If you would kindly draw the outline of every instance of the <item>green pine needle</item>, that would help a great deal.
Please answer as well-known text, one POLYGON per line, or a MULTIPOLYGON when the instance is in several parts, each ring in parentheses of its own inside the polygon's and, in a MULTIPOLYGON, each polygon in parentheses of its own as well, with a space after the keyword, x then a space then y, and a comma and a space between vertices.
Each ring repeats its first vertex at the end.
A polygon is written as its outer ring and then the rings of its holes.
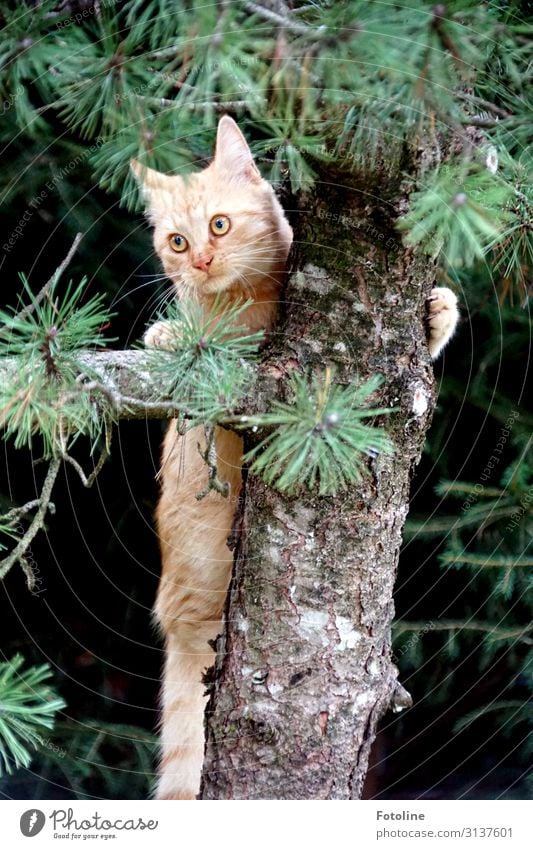
POLYGON ((43 775, 42 792, 46 793, 45 781, 56 780, 67 785, 76 799, 86 799, 98 781, 105 790, 105 798, 145 799, 151 794, 155 770, 154 758, 157 750, 157 736, 143 728, 123 723, 109 722, 86 717, 81 720, 59 721, 54 726, 53 735, 35 756, 33 768, 35 773, 43 775))
POLYGON ((8 546, 2 541, 2 537, 7 538, 10 542, 10 544, 15 543, 15 545, 19 542, 21 534, 19 522, 11 521, 4 515, 0 517, 0 551, 6 550, 8 546))
POLYGON ((506 700, 501 699, 468 712, 455 723, 453 729, 455 734, 468 728, 475 722, 486 717, 490 713, 497 711, 501 714, 498 723, 498 727, 501 731, 503 736, 509 738, 517 725, 527 723, 522 735, 523 743, 520 753, 520 759, 528 760, 533 752, 530 730, 533 719, 533 712, 530 699, 526 701, 514 700, 506 700))
POLYGON ((42 437, 44 456, 49 458, 59 450, 65 439, 75 438, 80 434, 87 434, 96 442, 102 430, 103 422, 102 410, 97 410, 89 394, 82 391, 78 379, 82 371, 90 378, 86 368, 79 365, 76 354, 80 351, 103 346, 108 341, 101 334, 102 328, 109 322, 110 314, 103 308, 103 298, 99 295, 82 304, 86 286, 85 277, 77 286, 70 282, 61 298, 57 296, 58 281, 50 286, 47 296, 40 304, 32 293, 25 277, 21 275, 22 283, 29 302, 27 309, 20 298, 20 309, 0 310, 0 358, 16 358, 17 366, 13 381, 0 387, 0 421, 4 428, 5 437, 14 437, 16 447, 31 447, 37 433, 42 437))
POLYGON ((362 385, 341 386, 333 383, 329 368, 323 379, 313 376, 310 380, 296 374, 291 378, 292 404, 274 402, 272 412, 249 420, 246 425, 275 428, 264 440, 246 455, 245 462, 251 462, 250 470, 281 491, 292 493, 303 484, 310 489, 318 488, 319 495, 332 495, 359 481, 365 465, 364 456, 374 456, 378 453, 391 453, 393 449, 389 438, 381 429, 364 424, 362 420, 392 412, 391 408, 369 409, 361 406, 382 382, 381 376, 375 376, 362 385))
POLYGON ((48 665, 44 665, 21 670, 25 659, 18 653, 11 660, 0 663, 0 773, 11 773, 15 767, 29 767, 32 757, 31 749, 39 748, 42 738, 42 732, 53 728, 56 713, 64 708, 66 703, 56 695, 47 682, 52 673, 48 665))
POLYGON ((211 309, 205 314, 200 306, 193 302, 182 302, 175 300, 164 315, 159 318, 165 322, 170 338, 169 346, 173 349, 149 348, 150 368, 156 385, 188 416, 196 423, 219 420, 232 413, 235 406, 249 387, 255 373, 250 364, 256 357, 259 345, 263 338, 263 332, 251 333, 238 324, 251 301, 225 307, 223 296, 216 298, 211 309))
POLYGON ((400 229, 408 231, 405 240, 408 245, 421 245, 425 251, 434 257, 440 256, 444 262, 452 266, 470 266, 477 260, 482 259, 495 240, 500 238, 505 217, 504 208, 512 193, 511 187, 484 167, 474 168, 466 173, 463 162, 444 166, 430 178, 426 186, 412 195, 410 212, 399 221, 400 229))

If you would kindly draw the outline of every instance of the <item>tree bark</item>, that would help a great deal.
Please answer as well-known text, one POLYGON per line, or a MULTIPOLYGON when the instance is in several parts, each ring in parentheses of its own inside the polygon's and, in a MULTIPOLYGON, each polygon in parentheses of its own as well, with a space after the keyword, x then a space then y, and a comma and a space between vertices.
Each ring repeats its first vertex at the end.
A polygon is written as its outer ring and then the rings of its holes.
POLYGON ((383 186, 362 192, 337 180, 322 183, 314 196, 301 203, 294 223, 297 252, 296 265, 285 294, 279 331, 268 361, 271 375, 278 378, 271 388, 283 399, 286 375, 293 369, 311 370, 334 364, 338 381, 346 382, 380 373, 385 377, 375 402, 399 410, 381 421, 393 439, 395 454, 368 460, 368 470, 360 484, 331 498, 304 490, 289 498, 250 476, 246 482, 232 584, 228 598, 226 633, 219 638, 217 658, 206 719, 206 750, 201 795, 203 799, 354 799, 360 797, 378 720, 392 703, 398 709, 409 703, 409 696, 398 684, 390 648, 394 580, 409 499, 409 486, 431 418, 435 397, 424 327, 425 301, 431 288, 432 265, 402 246, 392 226, 403 197, 398 186, 388 188, 391 203, 383 186))

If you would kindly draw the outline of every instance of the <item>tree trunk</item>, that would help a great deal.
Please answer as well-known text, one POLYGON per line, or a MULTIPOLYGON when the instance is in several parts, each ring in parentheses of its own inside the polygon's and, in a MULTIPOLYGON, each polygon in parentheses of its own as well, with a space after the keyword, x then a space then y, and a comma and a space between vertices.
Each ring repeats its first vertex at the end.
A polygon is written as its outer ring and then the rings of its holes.
POLYGON ((399 709, 409 702, 408 694, 397 683, 390 647, 394 581, 404 522, 408 509, 410 479, 420 454, 434 405, 433 377, 424 337, 425 300, 431 288, 432 266, 403 247, 392 227, 400 194, 398 187, 351 188, 336 181, 323 181, 313 197, 301 202, 294 224, 297 255, 285 296, 279 333, 268 361, 274 392, 283 399, 286 375, 293 369, 315 370, 334 363, 337 381, 347 382, 380 373, 385 377, 376 403, 398 409, 379 423, 389 431, 396 451, 393 456, 381 455, 368 461, 368 470, 360 484, 332 498, 304 490, 289 498, 249 476, 245 486, 233 580, 228 599, 226 633, 219 638, 217 659, 206 720, 207 741, 201 795, 202 799, 359 799, 378 720, 393 702, 399 709), (395 197, 396 210, 386 197, 395 197))

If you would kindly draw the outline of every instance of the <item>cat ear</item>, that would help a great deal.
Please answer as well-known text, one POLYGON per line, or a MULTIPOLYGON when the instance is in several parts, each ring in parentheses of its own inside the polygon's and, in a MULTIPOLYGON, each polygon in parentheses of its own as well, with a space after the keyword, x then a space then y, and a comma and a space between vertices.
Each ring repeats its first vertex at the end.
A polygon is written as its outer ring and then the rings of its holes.
POLYGON ((252 154, 244 136, 235 122, 231 117, 225 115, 220 120, 218 126, 214 162, 216 168, 236 178, 256 181, 261 179, 260 174, 253 160, 252 154))
POLYGON ((138 160, 130 159, 130 166, 146 199, 151 203, 160 191, 168 191, 171 187, 172 177, 164 174, 141 164, 138 160))

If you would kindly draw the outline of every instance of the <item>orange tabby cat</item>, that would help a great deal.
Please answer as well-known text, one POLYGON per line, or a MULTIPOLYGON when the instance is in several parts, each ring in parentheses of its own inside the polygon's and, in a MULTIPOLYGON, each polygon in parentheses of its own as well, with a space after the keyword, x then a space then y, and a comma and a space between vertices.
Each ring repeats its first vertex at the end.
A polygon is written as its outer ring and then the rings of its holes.
MULTIPOLYGON (((162 572, 155 612, 166 639, 166 661, 163 684, 162 751, 158 799, 193 799, 198 793, 204 748, 203 713, 206 701, 202 673, 214 660, 209 643, 221 630, 221 620, 232 567, 232 554, 227 545, 241 483, 242 440, 233 432, 216 428, 217 465, 220 479, 230 483, 229 499, 213 491, 199 503, 195 495, 204 489, 208 472, 196 444, 206 447, 203 428, 196 428, 179 438, 174 422, 168 429, 163 449, 161 496, 157 510, 157 524, 162 554, 162 572)), ((147 200, 147 211, 154 228, 154 244, 165 271, 175 286, 179 297, 192 298, 209 311, 218 293, 223 293, 227 304, 252 297, 253 301, 239 321, 252 331, 271 329, 293 234, 271 186, 261 178, 242 133, 232 119, 225 115, 219 122, 214 160, 204 171, 186 177, 168 176, 131 162, 147 200)), ((436 357, 454 332, 458 316, 455 295, 448 289, 435 288, 428 302, 428 339, 431 356, 436 357)), ((166 322, 157 322, 146 332, 145 344, 166 347, 172 342, 166 322)))
MULTIPOLYGON (((196 444, 206 445, 203 428, 191 429, 182 440, 171 423, 163 447, 161 498, 157 510, 157 523, 162 555, 162 574, 154 612, 167 640, 162 699, 162 753, 158 799, 192 799, 198 794, 204 747, 203 714, 206 701, 201 673, 215 661, 209 643, 222 631, 221 620, 234 557, 227 545, 241 484, 242 440, 234 432, 216 428, 217 467, 220 479, 230 483, 229 499, 213 491, 199 503, 195 495, 206 487, 207 469, 196 444)), ((143 188, 154 233, 154 247, 180 297, 192 298, 208 311, 218 293, 224 293, 225 303, 252 298, 253 302, 238 319, 252 331, 271 329, 293 233, 271 186, 261 178, 244 137, 234 121, 226 115, 219 122, 214 160, 205 170, 184 178, 162 174, 132 162, 132 167, 143 188)), ((146 332, 145 344, 166 347, 171 343, 166 322, 158 322, 146 332)))

